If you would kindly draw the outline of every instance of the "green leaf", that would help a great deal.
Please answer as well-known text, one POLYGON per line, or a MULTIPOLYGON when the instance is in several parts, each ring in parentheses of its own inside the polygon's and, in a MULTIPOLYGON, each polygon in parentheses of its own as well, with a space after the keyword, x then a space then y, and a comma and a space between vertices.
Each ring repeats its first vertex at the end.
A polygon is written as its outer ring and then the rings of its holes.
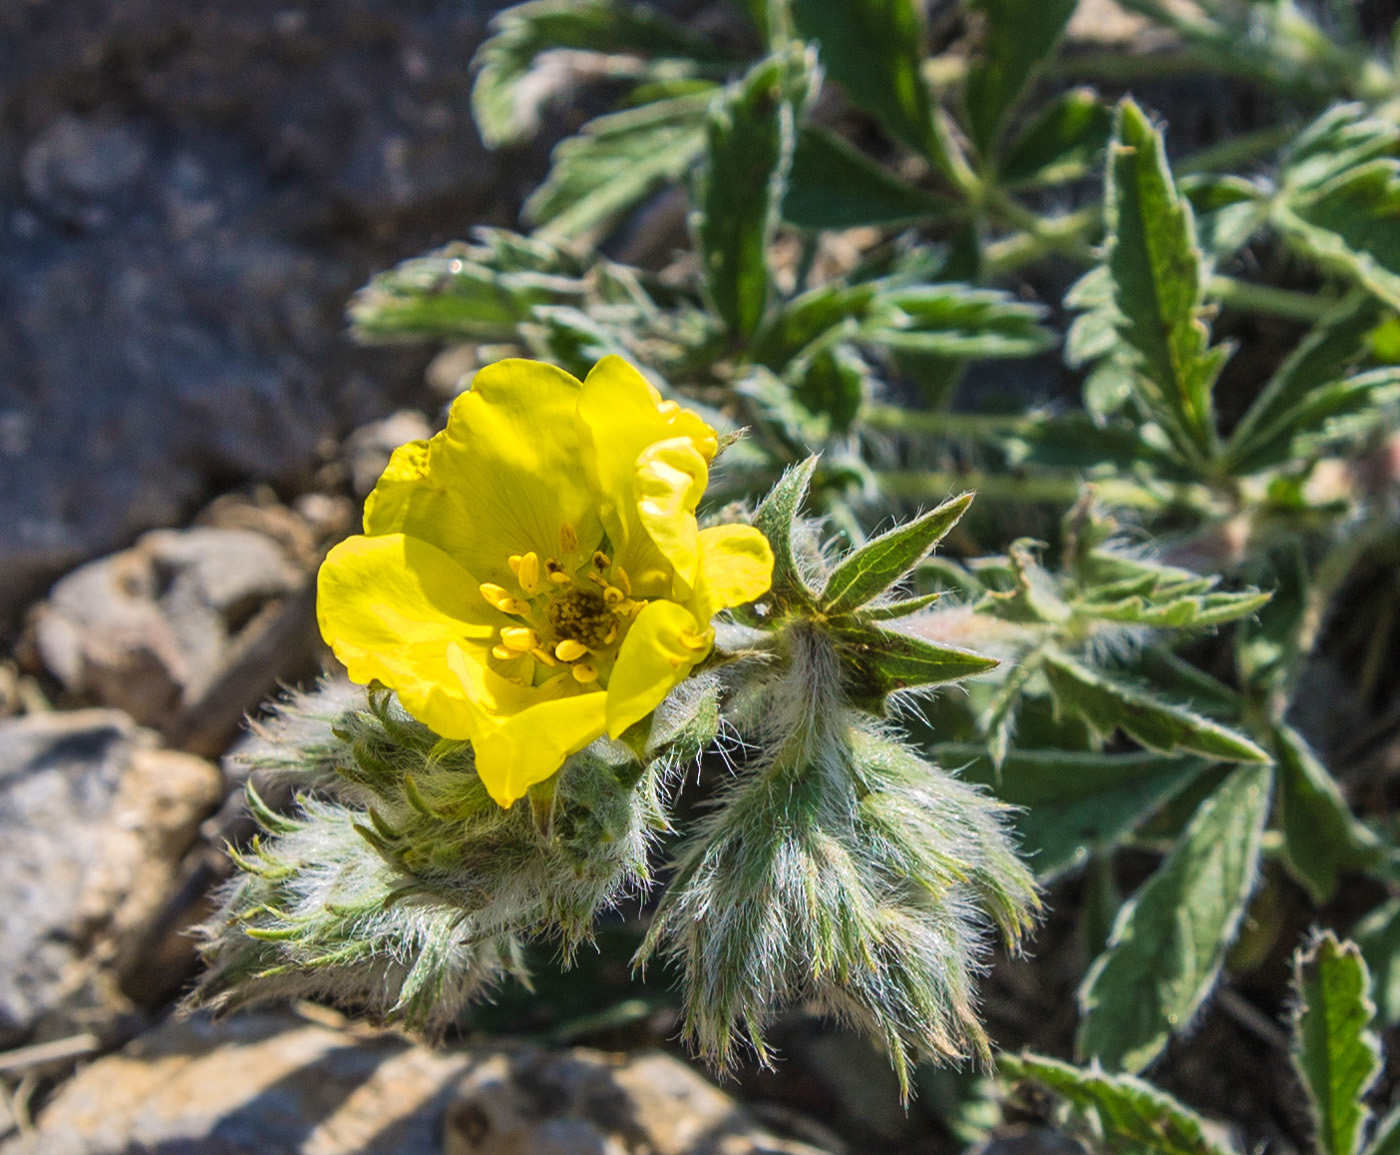
POLYGON ((1232 471, 1248 472, 1281 463, 1290 456, 1293 440, 1310 400, 1318 391, 1339 381, 1366 353, 1367 337, 1384 314, 1374 297, 1357 291, 1340 303, 1314 327, 1270 379, 1233 432, 1225 449, 1225 462, 1232 471))
POLYGON ((799 37, 816 45, 827 76, 841 85, 851 103, 874 117, 892 138, 924 156, 937 157, 941 153, 933 134, 931 100, 921 72, 925 53, 922 3, 912 0, 792 0, 792 15, 799 37))
POLYGON ((982 42, 969 67, 965 90, 965 115, 972 140, 982 158, 992 157, 1011 111, 1053 50, 1076 6, 1076 0, 972 0, 971 9, 981 14, 986 25, 982 42))
POLYGON ((1257 874, 1261 835, 1269 811, 1271 770, 1267 765, 1237 768, 1198 809, 1164 863, 1121 910, 1108 950, 1094 962, 1079 993, 1082 1017, 1076 1048, 1082 1056, 1096 1058, 1109 1070, 1139 1071, 1161 1051, 1171 1034, 1187 1027, 1210 993, 1241 920, 1257 874))
POLYGON ((1352 813, 1333 778, 1296 731, 1282 724, 1275 729, 1274 752, 1278 767, 1280 824, 1284 837, 1283 857, 1291 875, 1307 889, 1314 902, 1321 904, 1331 898, 1336 891, 1339 875, 1343 869, 1374 869, 1395 857, 1352 813))
POLYGON ((502 272, 477 261, 478 250, 455 244, 428 256, 412 259, 376 276, 351 302, 349 312, 356 337, 367 340, 443 338, 448 339, 506 340, 515 336, 518 324, 530 318, 534 307, 581 297, 581 287, 577 281, 535 272, 502 272))
POLYGON ((586 124, 580 134, 563 140, 553 153, 551 173, 525 203, 525 218, 538 226, 541 237, 571 239, 613 219, 661 185, 679 180, 690 170, 704 149, 706 119, 712 96, 707 92, 653 102, 642 107, 597 118, 586 124))
POLYGON ((907 183, 827 129, 807 124, 799 130, 787 190, 782 207, 782 218, 791 225, 808 230, 840 229, 871 225, 891 225, 938 220, 949 216, 957 207, 950 202, 907 183))
POLYGON ((641 4, 614 3, 609 0, 537 0, 500 11, 491 21, 492 35, 482 44, 472 63, 477 72, 472 92, 472 107, 478 129, 487 147, 499 147, 533 135, 539 126, 540 108, 522 87, 540 54, 552 50, 575 50, 632 58, 618 67, 635 69, 635 57, 667 59, 664 72, 673 76, 678 70, 694 71, 696 62, 720 64, 726 59, 710 38, 696 35, 641 4))
POLYGON ((1365 1149, 1364 1155, 1400 1155, 1400 1104, 1396 1104, 1376 1125, 1370 1140, 1365 1149))
POLYGON ((1293 1064, 1307 1092, 1319 1151, 1326 1155, 1356 1155, 1370 1111, 1363 1099, 1381 1070, 1379 1040, 1370 1028, 1375 1009, 1368 996, 1369 974, 1355 943, 1340 943, 1329 930, 1316 937, 1306 952, 1299 952, 1294 961, 1294 987, 1295 995, 1293 1064))
POLYGON ((820 456, 812 455, 802 462, 788 469, 755 511, 755 524, 768 540, 774 554, 772 592, 776 598, 804 606, 813 604, 813 594, 802 575, 793 548, 793 524, 799 516, 820 456))
POLYGON ((1003 1079, 1036 1082, 1069 1103, 1094 1150, 1115 1155, 1237 1155, 1233 1146, 1213 1136, 1217 1129, 1208 1127, 1206 1120, 1163 1091, 1134 1076, 1075 1067, 1059 1060, 1024 1052, 1018 1056, 999 1056, 999 1066, 1003 1079))
POLYGON ((893 631, 849 617, 832 619, 828 627, 842 663, 844 679, 853 702, 882 713, 887 697, 897 691, 926 688, 964 679, 996 668, 999 660, 956 647, 933 644, 910 633, 893 631))
POLYGON ((1400 1023, 1400 898, 1392 898, 1372 911, 1353 928, 1351 937, 1361 951, 1373 980, 1371 995, 1376 1004, 1379 1022, 1388 1028, 1400 1023))
POLYGON ((1217 439, 1211 391, 1230 350, 1224 346, 1210 347, 1203 306, 1204 273, 1189 206, 1177 193, 1166 161, 1163 141, 1134 102, 1125 99, 1118 107, 1115 137, 1109 155, 1106 200, 1106 263, 1112 278, 1119 334, 1133 352, 1140 403, 1162 427, 1186 461, 1202 461, 1212 457, 1217 439))
POLYGON ((842 559, 828 578, 819 603, 823 612, 830 616, 848 613, 863 606, 910 573, 934 548, 961 518, 973 499, 973 494, 965 493, 945 501, 927 513, 874 538, 842 559))
POLYGON ((801 106, 813 79, 811 59, 795 52, 763 61, 711 108, 706 133, 706 157, 698 200, 697 242, 711 304, 734 335, 752 335, 767 310, 771 288, 768 255, 792 153, 795 124, 794 102, 801 106))
POLYGON ((1018 301, 1006 293, 956 284, 883 287, 873 300, 859 330, 859 339, 898 352, 911 352, 963 358, 1002 358, 1030 356, 1054 345, 1055 336, 1038 323, 1045 313, 1041 307, 1018 301))
POLYGON ((999 168, 999 182, 1005 188, 1032 188, 1074 181, 1089 174, 1106 148, 1112 132, 1113 112, 1089 89, 1075 89, 1053 98, 1024 126, 1007 147, 999 168))
POLYGON ((871 389, 870 370, 858 353, 845 344, 835 343, 821 348, 814 355, 795 364, 787 376, 796 378, 792 390, 794 398, 808 411, 826 418, 825 435, 843 434, 849 431, 871 389))
POLYGON ((1267 222, 1269 189, 1238 176, 1187 176, 1179 182, 1179 190, 1188 200, 1193 210, 1197 237, 1202 248, 1217 260, 1227 257, 1243 246, 1267 222))
POLYGON ((986 751, 977 746, 947 745, 939 747, 940 762, 954 767, 965 763, 961 777, 989 785, 998 798, 1018 808, 1013 818, 1024 856, 1028 857, 1039 878, 1046 881, 1083 864, 1094 851, 1113 847, 1156 809, 1198 779, 1208 763, 1193 757, 1169 757, 1153 753, 1107 754, 1053 750, 1010 750, 997 769, 986 751))
POLYGON ((1191 753, 1233 762, 1270 762, 1267 753, 1243 735, 1177 705, 1171 704, 1117 680, 1104 672, 1089 669, 1063 653, 1053 652, 1046 655, 1045 667, 1059 710, 1081 717, 1099 736, 1108 737, 1119 728, 1149 749, 1168 754, 1191 753))

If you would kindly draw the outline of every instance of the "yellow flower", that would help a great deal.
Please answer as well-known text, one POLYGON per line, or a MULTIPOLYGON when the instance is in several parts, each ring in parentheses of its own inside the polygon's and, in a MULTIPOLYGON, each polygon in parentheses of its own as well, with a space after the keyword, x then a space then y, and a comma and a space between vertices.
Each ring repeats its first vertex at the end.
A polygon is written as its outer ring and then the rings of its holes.
POLYGON ((405 710, 445 738, 471 740, 481 780, 499 805, 509 806, 533 784, 551 777, 567 757, 606 733, 614 738, 649 714, 713 647, 712 616, 762 595, 770 585, 773 557, 766 539, 754 528, 732 524, 699 530, 694 514, 718 446, 714 431, 695 414, 663 399, 638 371, 618 357, 607 357, 582 382, 551 365, 510 359, 483 369, 453 407, 444 432, 397 449, 366 505, 363 534, 333 548, 318 575, 318 617, 323 635, 356 683, 379 681, 395 690, 405 710))

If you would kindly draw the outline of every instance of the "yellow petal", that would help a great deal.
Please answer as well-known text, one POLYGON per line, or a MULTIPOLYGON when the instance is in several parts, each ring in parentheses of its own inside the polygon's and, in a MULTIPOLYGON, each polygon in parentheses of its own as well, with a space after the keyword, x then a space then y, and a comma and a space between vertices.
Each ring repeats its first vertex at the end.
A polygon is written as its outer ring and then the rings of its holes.
POLYGON ((651 540, 674 571, 673 596, 686 598, 694 588, 699 563, 698 546, 698 527, 694 513, 708 483, 708 466, 691 439, 680 437, 657 442, 643 450, 636 462, 634 484, 640 521, 651 540))
POLYGON ((666 597, 672 594, 673 567, 644 525, 638 506, 637 469, 639 458, 653 444, 678 438, 688 439, 702 462, 711 461, 718 447, 714 431, 694 413, 665 402, 640 372, 619 357, 604 357, 585 379, 578 405, 579 436, 584 463, 603 524, 616 550, 612 559, 626 570, 638 597, 666 597))
POLYGON ((738 525, 720 525, 703 530, 698 534, 699 568, 695 602, 699 618, 706 623, 719 611, 755 600, 768 591, 771 585, 774 559, 770 544, 761 532, 754 527, 738 525))
POLYGON ((561 523, 571 524, 583 551, 590 554, 601 540, 601 525, 594 511, 581 458, 575 415, 580 396, 580 382, 560 369, 538 362, 511 358, 479 371, 470 390, 455 401, 445 430, 430 440, 399 449, 366 505, 365 532, 372 535, 401 532, 439 546, 482 580, 516 590, 518 579, 507 563, 510 556, 534 553, 542 559, 559 554, 561 523))
POLYGON ((670 601, 652 601, 644 607, 633 622, 621 646, 607 687, 607 725, 609 734, 616 739, 631 725, 647 716, 711 649, 714 632, 700 624, 688 609, 670 601))
POLYGON ((486 652, 500 627, 512 623, 482 599, 475 578, 454 559, 432 545, 398 533, 373 537, 353 536, 331 550, 318 574, 317 613, 322 635, 357 683, 379 680, 396 691, 406 710, 443 737, 459 739, 470 737, 467 689, 449 667, 448 648, 486 652))

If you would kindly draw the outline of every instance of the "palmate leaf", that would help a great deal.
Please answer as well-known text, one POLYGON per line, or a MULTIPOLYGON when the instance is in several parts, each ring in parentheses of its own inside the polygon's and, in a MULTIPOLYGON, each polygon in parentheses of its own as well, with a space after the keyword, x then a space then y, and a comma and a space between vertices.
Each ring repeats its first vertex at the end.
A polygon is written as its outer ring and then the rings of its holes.
POLYGON ((921 71, 925 57, 924 4, 911 0, 792 0, 792 16, 799 37, 816 45, 826 74, 841 86, 852 104, 874 117, 891 137, 919 154, 933 158, 941 154, 933 133, 931 99, 921 71))
POLYGON ((706 162, 702 175, 696 238, 709 297, 718 315, 735 335, 748 336, 755 331, 767 310, 771 289, 768 249, 776 226, 794 143, 796 116, 819 82, 811 54, 795 50, 762 62, 710 109, 706 133, 706 162))
POLYGON ((1113 847, 1161 805, 1195 782, 1209 763, 1193 757, 1173 757, 1152 753, 1108 754, 1054 750, 1011 750, 998 767, 981 747, 968 745, 945 745, 938 748, 941 763, 961 767, 963 779, 988 785, 998 798, 1018 808, 1014 819, 1023 852, 1043 882, 1083 865, 1091 852, 1113 847))
POLYGON ((473 115, 483 140, 490 148, 506 145, 529 136, 538 128, 539 110, 522 88, 540 54, 554 50, 574 50, 621 56, 666 59, 671 76, 679 70, 696 71, 700 64, 722 67, 726 59, 710 38, 696 35, 646 6, 610 0, 536 0, 501 11, 491 22, 492 34, 482 45, 473 61, 477 73, 472 92, 473 115))
POLYGON ((990 157, 996 149, 1010 112, 1053 50, 1076 6, 1076 0, 972 0, 971 9, 983 16, 985 31, 979 51, 970 64, 965 91, 965 116, 972 140, 981 156, 990 157))
POLYGON ((910 185, 830 131, 812 124, 799 129, 787 191, 782 207, 783 220, 796 227, 810 230, 839 229, 870 225, 891 225, 947 218, 956 208, 952 202, 910 185))
POLYGON ((1269 811, 1272 770, 1266 766, 1246 766, 1235 769, 1195 813, 1164 863, 1121 910, 1107 950, 1093 963, 1080 991, 1082 1018, 1076 1046, 1081 1057, 1095 1058, 1108 1070, 1139 1071, 1161 1051, 1171 1034, 1187 1027, 1210 993, 1238 927, 1257 876, 1261 834, 1269 811))
POLYGON ((1080 717, 1099 735, 1105 737, 1120 729, 1149 749, 1168 754, 1193 753, 1226 761, 1266 763, 1270 761, 1268 754, 1248 738, 1222 725, 1115 679, 1104 671, 1091 669, 1063 652, 1051 651, 1044 657, 1044 667, 1059 711, 1080 717))
POLYGON ((999 1056, 999 1066, 1002 1079, 1035 1082, 1068 1103, 1093 1149, 1109 1155, 1237 1155, 1233 1146, 1217 1137, 1205 1119, 1163 1091, 1134 1076, 1075 1067, 1060 1060, 1025 1052, 1017 1056, 999 1056))
POLYGON ((1209 332, 1203 320, 1204 272, 1189 205, 1177 192, 1167 165, 1162 139, 1131 99, 1119 104, 1107 171, 1106 210, 1107 227, 1106 262, 1112 281, 1118 333, 1131 348, 1140 404, 1158 422, 1186 461, 1201 462, 1213 456, 1217 439, 1211 390, 1229 352, 1228 346, 1209 347, 1209 332))
POLYGON ((882 287, 872 300, 858 332, 860 340, 894 351, 964 358, 1028 357, 1053 345, 1055 337, 1039 323, 1045 313, 1041 307, 1018 301, 1006 293, 958 284, 894 285, 882 287))
POLYGON ((1369 977, 1359 949, 1352 942, 1340 943, 1329 930, 1318 935, 1308 949, 1295 957, 1293 986, 1295 995, 1293 1064, 1306 1090, 1316 1132, 1317 1148, 1324 1155, 1357 1155, 1366 1122, 1372 1113, 1363 1099, 1381 1070, 1380 1043, 1370 1026, 1376 1010, 1368 997, 1369 977))
POLYGON ((703 92, 656 101, 634 109, 599 117, 586 124, 580 134, 566 139, 554 150, 550 175, 525 202, 525 218, 540 226, 538 234, 546 238, 569 239, 590 231, 631 207, 654 189, 685 176, 704 150, 706 117, 713 96, 703 92))
POLYGON ((886 591, 912 571, 959 521, 971 503, 973 494, 965 493, 948 500, 929 512, 872 539, 846 556, 829 575, 819 603, 822 612, 832 616, 852 612, 886 591))

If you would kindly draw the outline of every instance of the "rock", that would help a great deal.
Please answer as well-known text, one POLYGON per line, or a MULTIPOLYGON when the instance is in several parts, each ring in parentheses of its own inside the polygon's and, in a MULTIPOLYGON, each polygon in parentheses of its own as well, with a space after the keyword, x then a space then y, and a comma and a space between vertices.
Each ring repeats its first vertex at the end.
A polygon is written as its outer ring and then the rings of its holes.
POLYGON ((338 1029, 283 1013, 261 1013, 215 1024, 203 1019, 170 1022, 86 1069, 60 1090, 39 1119, 37 1133, 0 1146, 0 1155, 255 1155, 770 1155, 823 1155, 814 1147, 778 1138, 756 1126, 733 1100, 676 1059, 657 1053, 626 1056, 579 1050, 553 1052, 518 1046, 435 1051, 392 1035, 338 1029))
POLYGON ((94 1015, 99 1021, 124 1009, 120 985, 142 968, 144 944, 153 933, 184 854, 196 838, 200 822, 222 798, 222 779, 217 769, 200 758, 157 748, 155 737, 115 710, 87 710, 35 715, 0 722, 0 907, 0 1047, 13 1045, 38 1028, 47 1035, 94 1015))
POLYGON ((402 410, 381 421, 366 424, 353 431, 347 439, 342 452, 350 471, 352 487, 361 498, 369 494, 387 465, 394 450, 407 442, 430 438, 434 431, 421 411, 402 410))

